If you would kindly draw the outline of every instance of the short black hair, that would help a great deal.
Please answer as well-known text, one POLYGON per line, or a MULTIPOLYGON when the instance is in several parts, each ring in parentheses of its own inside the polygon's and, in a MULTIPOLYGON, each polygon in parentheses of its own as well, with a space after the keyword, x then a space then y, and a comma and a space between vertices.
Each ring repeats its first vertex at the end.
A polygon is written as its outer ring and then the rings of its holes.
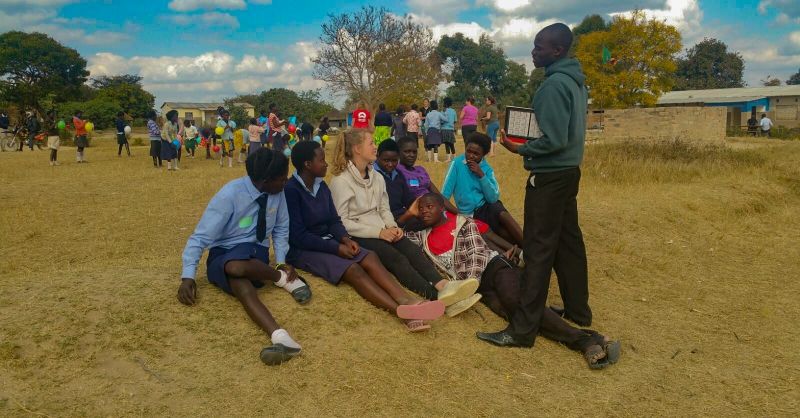
POLYGON ((379 110, 384 111, 386 109, 386 105, 384 103, 380 103, 379 106, 379 110))
POLYGON ((431 199, 437 202, 439 205, 444 206, 445 202, 445 200, 442 195, 438 193, 429 192, 420 197, 420 200, 427 199, 431 199))
POLYGON ((171 120, 173 116, 178 116, 178 111, 173 109, 174 110, 171 110, 165 115, 167 120, 171 120))
POLYGON ((117 113, 117 117, 122 117, 124 116, 124 112, 120 111, 117 113))
POLYGON ((288 174, 288 159, 279 151, 266 148, 261 148, 249 155, 246 161, 246 170, 248 175, 253 182, 272 180, 288 174))
POLYGON ((414 145, 418 147, 419 146, 418 139, 414 137, 410 136, 404 136, 397 141, 398 149, 409 143, 413 143, 414 145))
MULTIPOLYGON (((149 119, 155 120, 156 116, 156 114, 155 110, 150 109, 146 114, 146 117, 149 119)), ((77 111, 76 114, 78 113, 77 111)))
POLYGON ((417 104, 412 104, 411 107, 412 110, 417 110, 418 108, 417 104))
POLYGON ((379 156, 384 152, 394 152, 399 153, 399 148, 398 144, 394 141, 390 139, 389 140, 385 140, 380 144, 378 148, 377 153, 379 156))
POLYGON ((321 148, 320 144, 314 141, 301 141, 292 148, 291 159, 292 164, 299 173, 304 169, 304 164, 309 161, 312 161, 315 155, 315 150, 321 148))
POLYGON ((276 106, 276 104, 274 103, 270 103, 268 107, 268 108, 271 112, 276 106))
POLYGON ((223 110, 220 114, 221 116, 228 115, 230 116, 230 112, 227 110, 223 110))
POLYGON ((449 97, 445 97, 443 100, 443 104, 445 108, 448 108, 452 106, 453 100, 449 97))
POLYGON ((438 104, 436 100, 432 100, 430 101, 429 102, 429 106, 431 110, 438 110, 438 104))
POLYGON ((470 143, 474 143, 480 146, 483 150, 485 155, 489 153, 491 149, 491 139, 485 134, 479 132, 475 132, 470 135, 466 138, 466 145, 469 145, 470 143))
POLYGON ((188 119, 184 119, 184 126, 187 127, 191 126, 191 120, 188 119))
POLYGON ((250 118, 249 124, 250 123, 252 125, 257 125, 258 123, 257 119, 255 118, 250 118))
POLYGON ((548 39, 552 42, 554 46, 559 46, 565 49, 565 53, 569 50, 573 42, 573 33, 567 25, 563 23, 554 23, 542 29, 541 32, 548 35, 548 39))

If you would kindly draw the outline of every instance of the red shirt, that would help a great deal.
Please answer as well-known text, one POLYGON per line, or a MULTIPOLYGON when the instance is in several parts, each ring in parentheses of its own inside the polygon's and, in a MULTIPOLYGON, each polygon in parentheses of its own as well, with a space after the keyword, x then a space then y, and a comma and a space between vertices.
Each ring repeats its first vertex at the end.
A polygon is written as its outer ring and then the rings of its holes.
MULTIPOLYGON (((428 246, 431 252, 435 255, 439 255, 452 250, 454 242, 456 222, 457 216, 447 211, 446 215, 447 221, 443 224, 432 228, 427 239, 428 246)), ((487 232, 489 228, 487 224, 479 220, 473 219, 480 233, 483 234, 487 232)))
POLYGON ((356 109, 353 113, 353 128, 368 128, 370 119, 371 119, 371 115, 369 111, 365 109, 356 109))

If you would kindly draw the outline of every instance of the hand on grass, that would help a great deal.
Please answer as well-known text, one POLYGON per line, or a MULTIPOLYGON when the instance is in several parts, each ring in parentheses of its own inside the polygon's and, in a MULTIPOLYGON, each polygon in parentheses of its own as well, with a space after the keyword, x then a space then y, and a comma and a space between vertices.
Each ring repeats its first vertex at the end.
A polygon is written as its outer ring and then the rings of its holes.
POLYGON ((178 294, 177 296, 179 301, 184 304, 190 306, 196 303, 197 296, 196 285, 195 280, 187 278, 183 278, 178 290, 178 294))

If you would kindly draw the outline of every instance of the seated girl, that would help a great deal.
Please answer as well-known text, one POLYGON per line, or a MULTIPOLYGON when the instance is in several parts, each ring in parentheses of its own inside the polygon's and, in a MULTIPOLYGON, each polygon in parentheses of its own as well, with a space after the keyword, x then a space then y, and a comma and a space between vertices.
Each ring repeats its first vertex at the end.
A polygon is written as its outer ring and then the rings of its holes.
POLYGON ((432 263, 417 246, 404 238, 402 229, 398 228, 390 209, 384 178, 375 172, 372 164, 376 159, 376 151, 371 132, 365 129, 352 129, 344 134, 343 138, 337 141, 333 157, 333 176, 330 188, 336 210, 348 233, 359 246, 375 252, 387 269, 407 288, 429 299, 437 299, 447 306, 447 316, 453 316, 466 310, 476 302, 472 297, 479 285, 476 279, 455 281, 443 279, 432 263))
MULTIPOLYGON (((519 303, 521 272, 509 259, 510 253, 502 255, 489 248, 480 233, 488 228, 483 222, 459 215, 444 214, 444 200, 440 195, 432 193, 419 198, 417 211, 419 219, 427 228, 419 232, 406 232, 406 236, 424 250, 427 256, 454 279, 471 278, 480 278, 479 292, 483 296, 482 300, 493 312, 508 320, 511 313, 515 311, 519 303)), ((541 334, 547 338, 564 344, 571 349, 582 352, 590 368, 595 369, 603 368, 618 361, 620 354, 620 342, 611 341, 597 332, 572 327, 551 309, 545 309, 540 328, 541 334)), ((478 337, 490 342, 495 342, 485 334, 479 332, 478 337)))
POLYGON ((492 168, 484 158, 491 150, 491 140, 483 133, 473 133, 466 140, 466 150, 464 154, 456 157, 450 166, 445 178, 442 193, 446 203, 453 195, 457 208, 457 212, 462 215, 469 216, 487 223, 492 230, 505 240, 514 245, 522 246, 522 228, 510 214, 499 199, 499 186, 492 168))
MULTIPOLYGON (((418 146, 416 138, 410 137, 404 137, 399 140, 397 144, 399 150, 399 160, 400 164, 396 165, 397 171, 401 173, 405 178, 414 198, 418 198, 428 193, 440 193, 431 180, 430 176, 424 167, 415 165, 418 157, 418 146)), ((447 201, 447 209, 457 213, 457 208, 447 201)))
POLYGON ((295 267, 308 271, 335 285, 342 281, 348 283, 363 297, 373 304, 394 313, 405 321, 410 331, 420 331, 431 328, 422 321, 436 319, 444 313, 445 306, 441 301, 424 302, 407 294, 383 266, 375 254, 362 248, 350 238, 334 207, 330 191, 323 179, 327 171, 324 151, 318 143, 311 141, 299 142, 293 149, 291 159, 296 171, 285 187, 287 206, 291 214, 289 230, 290 249, 286 260, 295 267))

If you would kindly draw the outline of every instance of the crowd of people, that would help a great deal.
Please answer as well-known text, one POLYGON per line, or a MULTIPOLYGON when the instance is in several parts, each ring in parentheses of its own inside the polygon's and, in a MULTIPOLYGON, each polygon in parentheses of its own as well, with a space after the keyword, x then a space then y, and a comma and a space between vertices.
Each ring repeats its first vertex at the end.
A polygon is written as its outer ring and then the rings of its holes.
MULTIPOLYGON (((247 176, 229 182, 212 198, 184 249, 178 300, 188 306, 197 303, 196 273, 203 251, 210 250, 205 267, 209 282, 237 299, 252 320, 270 336, 271 342, 259 355, 264 364, 279 364, 301 354, 301 346, 275 319, 255 291, 269 283, 288 292, 301 305, 312 299, 311 285, 297 274, 296 268, 307 271, 335 286, 345 282, 371 304, 394 315, 411 333, 429 330, 433 321, 443 316, 453 317, 471 309, 480 301, 510 323, 503 332, 477 333, 477 338, 502 347, 532 347, 538 334, 580 352, 591 369, 601 369, 620 360, 620 344, 589 328, 593 316, 588 304, 588 279, 585 250, 578 222, 576 201, 584 143, 587 94, 579 63, 568 56, 573 34, 565 24, 548 25, 536 37, 532 54, 536 67, 545 67, 547 78, 533 101, 543 136, 522 145, 509 140, 497 122, 498 111, 491 97, 483 114, 469 104, 460 112, 466 151, 457 157, 453 148, 445 148, 450 165, 440 192, 423 166, 416 165, 421 136, 429 161, 437 161, 439 146, 451 140, 457 118, 448 99, 440 111, 437 101, 426 101, 421 111, 413 104, 408 112, 401 108, 391 116, 381 104, 372 129, 370 112, 362 106, 353 112, 353 126, 335 144, 330 165, 319 141, 301 141, 285 156, 280 147, 258 148, 246 158, 247 176), (492 154, 496 141, 490 135, 499 135, 505 148, 524 157, 524 166, 530 173, 526 193, 524 230, 502 204, 497 180, 486 157, 492 154), (557 273, 564 308, 546 306, 551 270, 557 273), (485 122, 487 133, 476 132, 479 120, 485 122), (330 167, 332 176, 330 183, 324 181, 330 167), (270 264, 270 241, 275 264, 270 264)), ((285 122, 270 114, 270 130, 285 122)))

